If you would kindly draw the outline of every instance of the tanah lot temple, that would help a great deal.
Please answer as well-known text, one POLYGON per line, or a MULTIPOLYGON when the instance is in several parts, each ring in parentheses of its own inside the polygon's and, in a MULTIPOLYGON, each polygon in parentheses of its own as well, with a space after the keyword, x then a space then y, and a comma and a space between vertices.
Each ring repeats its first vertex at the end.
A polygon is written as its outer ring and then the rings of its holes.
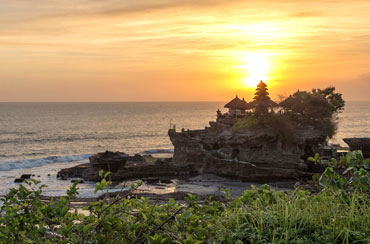
POLYGON ((230 117, 237 117, 249 115, 253 111, 259 114, 268 112, 268 111, 280 106, 277 103, 273 102, 269 96, 267 85, 261 80, 256 89, 255 96, 253 101, 249 103, 243 98, 241 100, 236 94, 236 97, 226 104, 225 104, 224 108, 228 108, 228 113, 224 115, 221 114, 221 111, 217 110, 218 118, 227 116, 230 117))

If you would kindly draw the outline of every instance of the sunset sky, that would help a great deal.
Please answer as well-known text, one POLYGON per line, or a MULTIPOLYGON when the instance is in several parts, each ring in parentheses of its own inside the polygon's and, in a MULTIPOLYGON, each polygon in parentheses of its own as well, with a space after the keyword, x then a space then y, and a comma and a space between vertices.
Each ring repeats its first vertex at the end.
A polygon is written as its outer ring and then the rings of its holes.
POLYGON ((295 91, 334 85, 346 100, 370 100, 370 0, 297 1, 281 0, 259 1, 203 0, 67 0, 0 0, 0 101, 227 101, 237 95, 252 100, 253 87, 261 78, 268 84, 273 99, 295 91))

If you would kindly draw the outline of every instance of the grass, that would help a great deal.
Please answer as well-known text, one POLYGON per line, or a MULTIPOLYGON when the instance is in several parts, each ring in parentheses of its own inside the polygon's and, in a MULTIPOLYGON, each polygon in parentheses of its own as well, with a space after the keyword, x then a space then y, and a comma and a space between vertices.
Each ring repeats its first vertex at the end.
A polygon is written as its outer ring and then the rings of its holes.
POLYGON ((325 190, 317 194, 298 189, 291 192, 276 191, 265 185, 261 187, 246 190, 242 196, 226 203, 213 201, 210 197, 206 203, 198 204, 196 196, 189 194, 185 204, 180 204, 171 199, 168 203, 163 205, 149 204, 146 198, 121 198, 107 199, 92 203, 88 208, 92 215, 86 216, 69 211, 68 199, 76 193, 75 189, 70 190, 69 197, 47 204, 40 201, 37 197, 41 192, 36 191, 30 192, 24 188, 14 191, 4 199, 0 217, 0 243, 162 243, 295 243, 370 243, 370 198, 366 195, 355 192, 347 193, 325 190))
POLYGON ((247 116, 249 117, 238 118, 236 122, 233 126, 232 128, 236 130, 241 129, 250 129, 255 128, 258 124, 258 118, 254 116, 247 116))

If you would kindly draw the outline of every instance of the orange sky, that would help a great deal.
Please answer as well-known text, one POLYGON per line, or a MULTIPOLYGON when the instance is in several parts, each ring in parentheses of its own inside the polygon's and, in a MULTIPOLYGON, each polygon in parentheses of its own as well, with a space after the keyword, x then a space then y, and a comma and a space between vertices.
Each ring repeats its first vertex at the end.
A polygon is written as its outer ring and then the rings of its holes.
POLYGON ((250 100, 253 92, 252 85, 260 79, 266 80, 273 98, 296 91, 317 87, 336 86, 346 100, 370 100, 370 8, 370 0, 309 1, 272 0, 268 1, 192 0, 142 0, 138 1, 120 0, 36 0, 0 0, 0 101, 198 101, 228 101, 237 94, 250 100))

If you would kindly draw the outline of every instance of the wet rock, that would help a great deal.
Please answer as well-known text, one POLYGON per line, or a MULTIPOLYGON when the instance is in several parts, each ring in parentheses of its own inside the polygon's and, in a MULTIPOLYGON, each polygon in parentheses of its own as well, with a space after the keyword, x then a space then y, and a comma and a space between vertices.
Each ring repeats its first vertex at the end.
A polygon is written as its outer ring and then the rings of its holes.
POLYGON ((76 182, 80 183, 84 183, 84 180, 82 179, 73 179, 72 178, 71 183, 76 183, 76 182))
POLYGON ((20 178, 23 179, 30 179, 32 175, 33 176, 35 175, 30 174, 22 174, 20 178))
POLYGON ((36 176, 32 174, 22 174, 20 178, 16 178, 14 181, 15 183, 19 183, 24 181, 25 180, 29 179, 33 176, 36 176))
POLYGON ((145 178, 142 180, 148 184, 154 184, 159 183, 160 179, 158 178, 152 177, 148 177, 150 178, 145 178))
MULTIPOLYGON (((171 177, 180 177, 183 175, 189 176, 192 175, 197 175, 198 171, 190 166, 161 165, 155 164, 150 164, 147 163, 143 164, 133 164, 128 166, 124 168, 121 168, 114 172, 109 176, 111 181, 122 181, 126 180, 152 178, 156 178, 160 180, 165 179, 165 180, 171 177)), ((66 178, 81 178, 87 181, 100 181, 99 170, 89 164, 84 164, 82 165, 78 165, 74 167, 69 168, 60 170, 58 174, 61 179, 66 178)))
POLYGON ((135 154, 134 156, 129 156, 128 161, 137 162, 144 162, 145 160, 145 158, 139 154, 135 154))
POLYGON ((103 153, 99 153, 93 156, 89 157, 89 159, 91 166, 97 169, 102 169, 106 171, 115 172, 119 169, 120 169, 124 168, 127 161, 129 157, 127 154, 120 152, 113 152, 107 151, 103 153))
POLYGON ((351 151, 356 150, 362 150, 364 157, 370 157, 370 138, 344 138, 343 141, 349 146, 351 151))

